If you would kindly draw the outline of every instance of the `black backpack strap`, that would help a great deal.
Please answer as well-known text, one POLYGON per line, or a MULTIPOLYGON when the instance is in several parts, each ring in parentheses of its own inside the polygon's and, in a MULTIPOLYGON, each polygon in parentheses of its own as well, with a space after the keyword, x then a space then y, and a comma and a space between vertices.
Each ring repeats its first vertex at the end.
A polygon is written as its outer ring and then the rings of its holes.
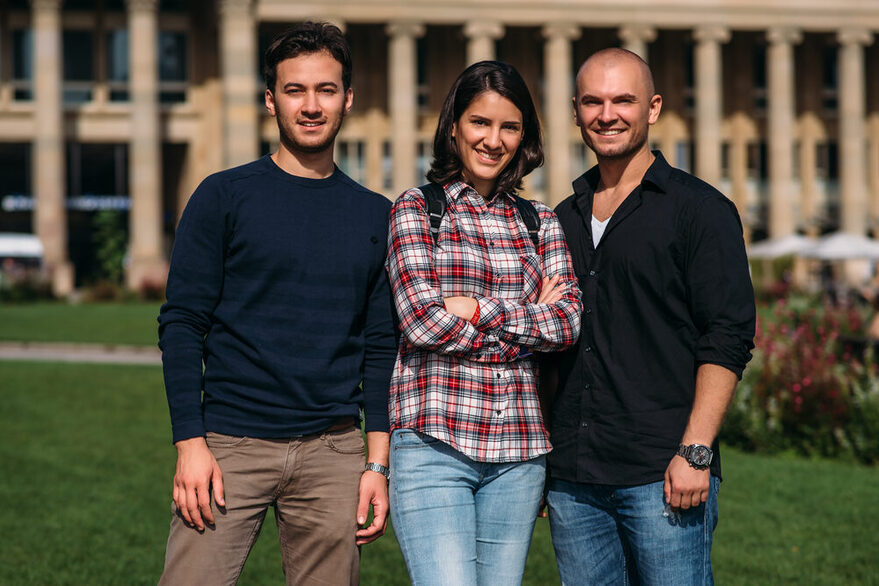
POLYGON ((538 249, 539 237, 539 232, 541 225, 541 221, 538 213, 532 202, 516 195, 514 200, 520 216, 525 224, 527 230, 536 250, 538 249))
POLYGON ((419 187, 419 189, 423 194, 430 223, 430 230, 435 244, 437 243, 440 226, 446 209, 446 196, 442 187, 438 183, 431 182, 419 187))

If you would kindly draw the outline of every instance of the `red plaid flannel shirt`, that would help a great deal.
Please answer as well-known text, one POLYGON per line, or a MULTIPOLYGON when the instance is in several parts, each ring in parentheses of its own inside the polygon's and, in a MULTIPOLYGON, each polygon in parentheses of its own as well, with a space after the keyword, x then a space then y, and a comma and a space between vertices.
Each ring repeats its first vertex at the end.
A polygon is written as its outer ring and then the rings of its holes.
POLYGON ((542 222, 536 251, 511 197, 502 193, 488 203, 467 184, 456 182, 444 186, 448 204, 435 246, 421 190, 411 189, 399 197, 392 209, 387 266, 402 335, 389 392, 391 429, 413 429, 444 441, 473 460, 487 462, 515 462, 536 458, 552 449, 542 419, 536 388, 536 366, 531 351, 557 351, 575 343, 580 330, 580 293, 559 220, 545 204, 534 202, 542 222), (459 295, 477 298, 480 315, 476 326, 444 310, 444 297, 459 295), (558 274, 567 287, 561 300, 552 304, 537 304, 542 277, 558 274))

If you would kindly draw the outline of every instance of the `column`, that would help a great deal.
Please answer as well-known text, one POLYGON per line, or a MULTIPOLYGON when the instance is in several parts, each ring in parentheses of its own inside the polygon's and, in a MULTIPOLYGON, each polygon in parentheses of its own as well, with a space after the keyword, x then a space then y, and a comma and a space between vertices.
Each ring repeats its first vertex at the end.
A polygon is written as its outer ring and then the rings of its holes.
POLYGON ((126 281, 129 288, 137 290, 146 285, 155 286, 164 284, 167 276, 167 265, 162 254, 162 211, 161 142, 159 126, 157 45, 158 29, 157 10, 158 0, 127 0, 130 47, 131 133, 129 159, 129 179, 131 206, 129 219, 130 233, 130 260, 126 281))
POLYGON ((33 185, 35 196, 34 230, 44 246, 44 264, 51 282, 53 293, 57 296, 66 296, 74 290, 74 269, 69 260, 66 203, 66 177, 64 127, 62 97, 62 68, 60 6, 62 0, 31 0, 34 41, 35 138, 33 144, 33 185))
POLYGON ((767 39, 769 43, 766 67, 768 79, 768 111, 767 130, 769 169, 769 237, 780 238, 794 233, 797 218, 793 217, 796 205, 793 181, 793 154, 795 109, 793 44, 801 41, 802 36, 798 30, 788 28, 776 27, 768 30, 767 39))
POLYGON ((727 42, 731 36, 727 28, 717 26, 700 27, 694 31, 695 46, 695 121, 696 175, 705 181, 715 186, 719 185, 721 174, 721 135, 722 113, 722 71, 721 44, 727 42))
POLYGON ((504 35, 504 27, 500 22, 484 21, 471 21, 464 25, 464 34, 467 39, 467 65, 486 60, 496 60, 495 42, 504 35))
POLYGON ((543 116, 545 123, 546 167, 546 195, 544 199, 551 205, 555 205, 571 193, 572 172, 571 167, 571 130, 573 122, 572 98, 575 92, 573 84, 574 77, 571 42, 579 37, 581 33, 579 26, 565 23, 556 23, 545 26, 542 32, 546 41, 544 49, 544 66, 546 74, 543 104, 543 116))
POLYGON ((841 29, 836 37, 840 43, 839 60, 839 154, 841 213, 841 229, 848 233, 864 234, 866 227, 867 205, 865 113, 865 76, 863 47, 872 43, 872 34, 868 29, 841 29))
POLYGON ((389 36, 389 106, 391 122, 392 189, 392 197, 395 198, 404 191, 418 184, 423 178, 417 177, 416 159, 417 155, 417 62, 416 58, 417 38, 423 35, 425 31, 424 26, 418 23, 398 22, 387 25, 386 31, 389 36))
POLYGON ((224 167, 232 167, 247 163, 257 158, 259 154, 259 141, 258 130, 259 108, 258 97, 260 90, 257 68, 257 39, 253 0, 219 0, 220 24, 220 55, 223 102, 223 135, 224 167))
POLYGON ((641 24, 633 24, 621 27, 618 32, 618 36, 623 43, 623 48, 633 52, 640 56, 644 61, 649 62, 648 57, 648 44, 656 39, 656 28, 641 24))

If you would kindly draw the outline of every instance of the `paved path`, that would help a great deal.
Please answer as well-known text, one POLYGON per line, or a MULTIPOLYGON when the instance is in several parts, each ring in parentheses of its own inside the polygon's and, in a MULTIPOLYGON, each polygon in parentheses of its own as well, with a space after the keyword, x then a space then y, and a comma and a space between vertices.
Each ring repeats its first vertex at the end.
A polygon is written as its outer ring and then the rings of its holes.
POLYGON ((14 360, 118 364, 144 364, 157 365, 161 364, 161 353, 157 347, 96 344, 50 343, 34 342, 0 342, 0 360, 14 360))

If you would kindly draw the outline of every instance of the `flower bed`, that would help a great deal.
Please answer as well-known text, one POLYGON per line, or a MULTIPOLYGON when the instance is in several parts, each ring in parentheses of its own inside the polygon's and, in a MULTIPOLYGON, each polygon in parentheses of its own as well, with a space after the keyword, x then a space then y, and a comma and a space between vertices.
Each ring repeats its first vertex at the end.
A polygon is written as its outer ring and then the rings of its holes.
POLYGON ((879 463, 879 371, 872 346, 862 342, 868 312, 855 307, 845 309, 825 307, 808 298, 794 297, 775 302, 771 307, 760 307, 754 355, 739 385, 722 432, 724 442, 749 450, 770 452, 793 451, 808 455, 851 458, 867 463, 879 463))

